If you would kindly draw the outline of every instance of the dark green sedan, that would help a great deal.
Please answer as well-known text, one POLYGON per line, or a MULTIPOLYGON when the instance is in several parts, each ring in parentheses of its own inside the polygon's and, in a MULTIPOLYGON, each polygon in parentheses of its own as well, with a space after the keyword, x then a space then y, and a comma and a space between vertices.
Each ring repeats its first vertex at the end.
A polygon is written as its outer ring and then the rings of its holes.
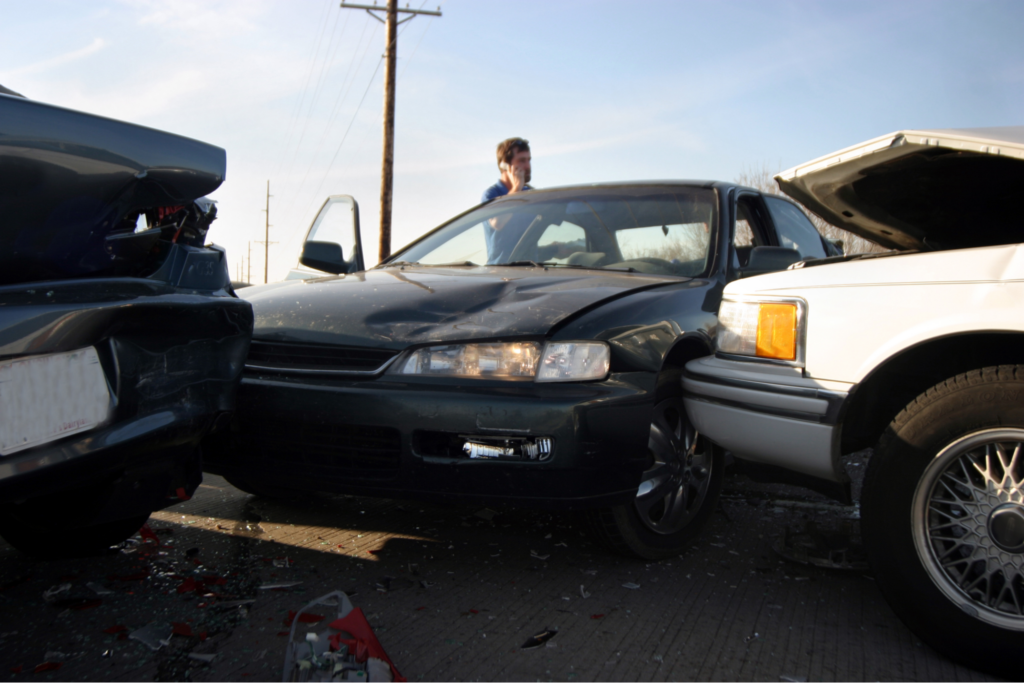
POLYGON ((232 432, 205 444, 205 467, 246 491, 266 495, 321 491, 370 496, 589 511, 596 534, 615 551, 651 559, 678 554, 709 518, 721 485, 723 454, 693 430, 682 404, 680 377, 685 362, 711 353, 722 289, 731 280, 838 253, 793 202, 743 187, 718 182, 649 182, 535 190, 499 198, 456 217, 373 268, 363 270, 356 203, 347 196, 330 197, 310 229, 301 260, 305 268, 332 275, 247 288, 239 294, 253 305, 256 321, 232 432))

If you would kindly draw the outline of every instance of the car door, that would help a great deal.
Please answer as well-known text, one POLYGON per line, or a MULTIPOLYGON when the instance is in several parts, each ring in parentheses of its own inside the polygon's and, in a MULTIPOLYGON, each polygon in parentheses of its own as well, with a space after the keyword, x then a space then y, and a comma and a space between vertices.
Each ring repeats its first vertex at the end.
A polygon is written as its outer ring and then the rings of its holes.
MULTIPOLYGON (((337 245, 340 249, 341 263, 337 264, 338 272, 350 273, 365 270, 360 237, 358 204, 350 195, 332 195, 327 198, 311 225, 304 240, 303 251, 304 257, 313 242, 314 248, 320 245, 337 245)), ((323 276, 328 271, 309 266, 312 260, 300 256, 300 261, 289 273, 286 279, 307 279, 323 276)))
POLYGON ((803 260, 824 258, 830 255, 824 240, 804 213, 793 203, 780 197, 764 196, 764 201, 768 209, 776 233, 778 246, 795 249, 799 252, 803 260))

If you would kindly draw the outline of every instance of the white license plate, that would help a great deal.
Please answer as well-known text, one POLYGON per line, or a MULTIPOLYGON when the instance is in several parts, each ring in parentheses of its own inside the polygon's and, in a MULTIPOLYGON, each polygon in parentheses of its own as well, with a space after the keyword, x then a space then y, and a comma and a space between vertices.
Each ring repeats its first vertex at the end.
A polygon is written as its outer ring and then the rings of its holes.
POLYGON ((95 349, 90 347, 72 352, 35 356, 0 362, 0 455, 6 455, 77 433, 92 429, 108 420, 111 408, 111 399, 106 380, 95 349))

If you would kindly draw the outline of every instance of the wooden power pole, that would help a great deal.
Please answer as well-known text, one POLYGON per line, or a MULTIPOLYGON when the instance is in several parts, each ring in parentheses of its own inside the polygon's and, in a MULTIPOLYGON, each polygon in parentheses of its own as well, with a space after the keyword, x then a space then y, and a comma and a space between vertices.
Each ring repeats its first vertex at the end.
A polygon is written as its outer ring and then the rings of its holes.
POLYGON ((342 0, 341 8, 363 9, 386 26, 386 46, 385 55, 383 130, 383 152, 381 181, 379 259, 382 261, 390 255, 393 184, 395 99, 397 38, 397 26, 413 18, 418 14, 434 16, 442 16, 439 8, 435 11, 406 8, 402 9, 397 7, 397 0, 387 0, 386 8, 375 5, 350 4, 342 0), (397 21, 397 14, 409 14, 404 18, 397 21), (374 13, 382 11, 386 14, 384 19, 374 13))
MULTIPOLYGON (((263 244, 265 247, 265 264, 264 283, 268 283, 269 249, 269 245, 277 242, 271 242, 269 239, 269 200, 271 196, 269 192, 269 180, 267 181, 266 200, 266 207, 264 211, 266 215, 265 228, 265 240, 261 241, 256 241, 257 244, 263 244)), ((250 256, 251 254, 251 244, 250 246, 250 256)))

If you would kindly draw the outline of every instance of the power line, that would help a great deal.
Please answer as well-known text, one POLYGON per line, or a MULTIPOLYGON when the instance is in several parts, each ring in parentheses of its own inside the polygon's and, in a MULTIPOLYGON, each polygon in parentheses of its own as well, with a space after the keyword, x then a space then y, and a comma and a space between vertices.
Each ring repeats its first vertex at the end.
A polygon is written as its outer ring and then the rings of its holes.
POLYGON ((306 76, 299 100, 288 125, 288 131, 275 172, 280 171, 288 154, 288 145, 295 127, 296 122, 301 112, 305 96, 316 61, 324 31, 326 30, 327 22, 323 20, 332 5, 332 0, 327 0, 324 6, 324 12, 317 22, 320 26, 320 30, 313 53, 311 54, 306 76))

